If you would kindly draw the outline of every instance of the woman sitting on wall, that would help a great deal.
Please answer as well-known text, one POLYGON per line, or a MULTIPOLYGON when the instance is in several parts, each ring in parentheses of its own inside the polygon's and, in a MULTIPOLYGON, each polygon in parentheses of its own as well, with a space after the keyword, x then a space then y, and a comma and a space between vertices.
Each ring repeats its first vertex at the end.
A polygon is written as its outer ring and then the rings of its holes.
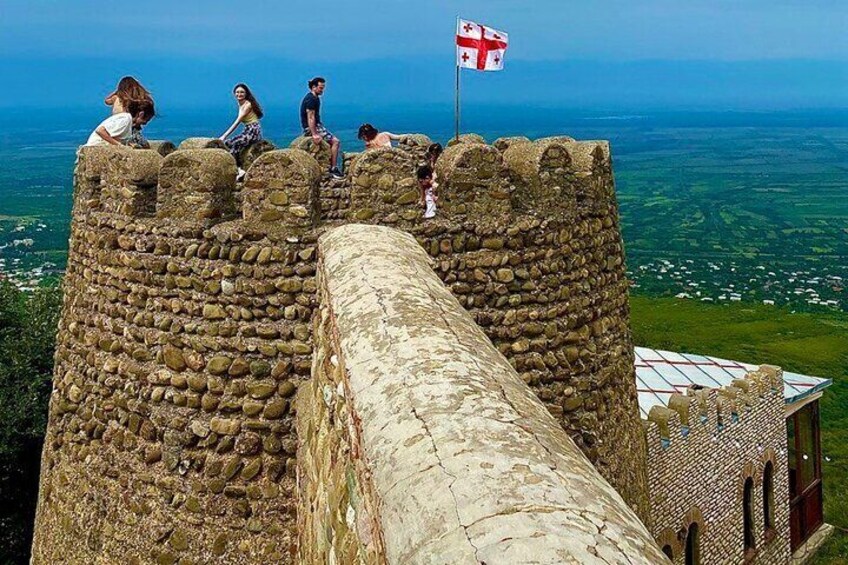
POLYGON ((399 140, 402 136, 388 132, 381 132, 369 123, 367 123, 360 126, 358 132, 358 139, 364 141, 366 150, 384 147, 391 148, 393 140, 399 140))
MULTIPOLYGON (((260 121, 264 114, 260 105, 246 84, 240 83, 232 90, 239 107, 237 118, 233 123, 219 139, 224 142, 232 155, 237 159, 240 152, 249 146, 262 140, 262 132, 260 121), (230 139, 226 139, 240 124, 244 125, 243 131, 230 139)), ((239 167, 237 180, 241 180, 246 172, 239 167)))

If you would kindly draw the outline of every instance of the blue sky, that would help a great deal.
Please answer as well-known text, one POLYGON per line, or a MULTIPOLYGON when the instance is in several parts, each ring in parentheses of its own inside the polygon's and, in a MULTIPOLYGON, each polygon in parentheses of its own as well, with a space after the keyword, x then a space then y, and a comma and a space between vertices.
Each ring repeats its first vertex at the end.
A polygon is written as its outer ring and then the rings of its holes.
POLYGON ((596 1, 547 0, 446 2, 439 0, 382 0, 363 2, 244 2, 151 0, 126 4, 89 1, 0 0, 0 105, 78 106, 99 98, 124 73, 138 74, 160 100, 172 106, 218 106, 230 103, 229 91, 233 83, 245 80, 268 101, 286 100, 300 92, 310 74, 324 74, 330 79, 328 95, 352 105, 449 104, 453 86, 453 32, 457 14, 509 32, 511 40, 504 73, 464 73, 467 99, 494 104, 715 107, 728 108, 846 106, 848 99, 848 2, 837 0, 618 0, 596 1), (23 84, 26 100, 18 99, 23 84))

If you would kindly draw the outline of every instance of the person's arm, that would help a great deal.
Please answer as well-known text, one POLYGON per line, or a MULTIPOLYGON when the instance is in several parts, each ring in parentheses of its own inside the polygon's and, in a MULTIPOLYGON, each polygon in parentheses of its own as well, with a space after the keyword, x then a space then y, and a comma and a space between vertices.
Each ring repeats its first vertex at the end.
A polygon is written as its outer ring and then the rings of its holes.
POLYGON ((238 114, 236 119, 230 127, 218 138, 222 141, 229 137, 238 126, 242 122, 244 118, 249 112, 251 108, 251 104, 247 102, 240 106, 238 114))
POLYGON ((114 104, 117 99, 117 91, 115 91, 110 94, 104 99, 104 103, 109 106, 113 106, 114 104))
POLYGON ((389 132, 383 132, 384 134, 388 136, 390 140, 397 141, 401 139, 405 134, 396 134, 389 132))
POLYGON ((233 132, 238 126, 241 120, 240 115, 232 124, 219 138, 220 141, 225 141, 233 132))
POLYGON ((112 136, 105 127, 101 125, 96 128, 95 132, 104 140, 108 143, 112 145, 123 145, 120 141, 112 136))
POLYGON ((314 109, 306 109, 307 116, 307 120, 309 128, 312 138, 313 142, 317 145, 321 143, 321 137, 318 133, 317 128, 316 117, 316 113, 314 109))

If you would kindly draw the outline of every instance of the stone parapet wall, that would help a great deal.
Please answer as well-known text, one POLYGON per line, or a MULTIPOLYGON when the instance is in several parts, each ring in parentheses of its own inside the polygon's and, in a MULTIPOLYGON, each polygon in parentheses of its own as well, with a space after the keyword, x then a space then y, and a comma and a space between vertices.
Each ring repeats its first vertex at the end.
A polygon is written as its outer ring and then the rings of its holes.
POLYGON ((594 464, 644 520, 648 521, 644 434, 638 417, 623 254, 608 149, 604 142, 577 143, 567 138, 546 143, 536 165, 519 170, 498 150, 473 139, 450 149, 437 167, 443 190, 439 216, 426 222, 411 196, 421 145, 363 154, 353 161, 350 174, 341 182, 319 177, 323 167, 301 148, 266 152, 256 158, 243 183, 235 184, 236 160, 212 141, 195 138, 163 158, 156 150, 81 148, 76 169, 70 246, 33 553, 35 563, 103 560, 203 561, 208 554, 232 563, 289 562, 295 547, 294 480, 296 434, 289 402, 296 389, 310 374, 313 344, 311 320, 316 305, 315 244, 324 231, 351 222, 383 223, 411 233, 432 258, 434 270, 594 464), (546 206, 514 205, 516 193, 548 197, 546 206))
POLYGON ((434 274, 426 254, 410 235, 383 227, 350 225, 332 230, 319 240, 318 288, 320 306, 316 319, 312 380, 297 393, 300 561, 307 563, 448 563, 455 564, 582 563, 658 563, 665 560, 642 523, 614 489, 598 473, 456 299, 434 274))
POLYGON ((673 394, 668 408, 653 407, 645 424, 648 444, 648 473, 653 533, 661 546, 669 545, 674 553, 674 564, 684 564, 684 543, 688 529, 694 523, 698 524, 701 563, 754 563, 771 564, 788 563, 790 558, 789 494, 786 425, 785 421, 782 370, 771 366, 763 366, 722 389, 690 389, 686 395, 673 394), (745 480, 750 477, 754 481, 753 518, 756 552, 745 561, 743 517, 743 492, 745 480), (774 490, 774 528, 770 531, 765 531, 763 511, 763 473, 767 462, 773 464, 774 490))

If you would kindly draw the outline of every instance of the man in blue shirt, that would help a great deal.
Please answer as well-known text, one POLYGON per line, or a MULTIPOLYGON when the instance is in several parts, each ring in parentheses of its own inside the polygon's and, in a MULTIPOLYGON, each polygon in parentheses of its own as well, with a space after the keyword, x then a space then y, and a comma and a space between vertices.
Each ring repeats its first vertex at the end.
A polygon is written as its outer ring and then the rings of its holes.
POLYGON ((339 179, 344 177, 337 167, 337 163, 340 147, 340 141, 322 125, 320 115, 320 97, 325 90, 326 82, 323 77, 315 77, 308 82, 309 91, 302 100, 300 108, 300 118, 304 137, 310 137, 317 146, 322 139, 328 142, 331 148, 331 159, 328 173, 333 177, 339 179))

